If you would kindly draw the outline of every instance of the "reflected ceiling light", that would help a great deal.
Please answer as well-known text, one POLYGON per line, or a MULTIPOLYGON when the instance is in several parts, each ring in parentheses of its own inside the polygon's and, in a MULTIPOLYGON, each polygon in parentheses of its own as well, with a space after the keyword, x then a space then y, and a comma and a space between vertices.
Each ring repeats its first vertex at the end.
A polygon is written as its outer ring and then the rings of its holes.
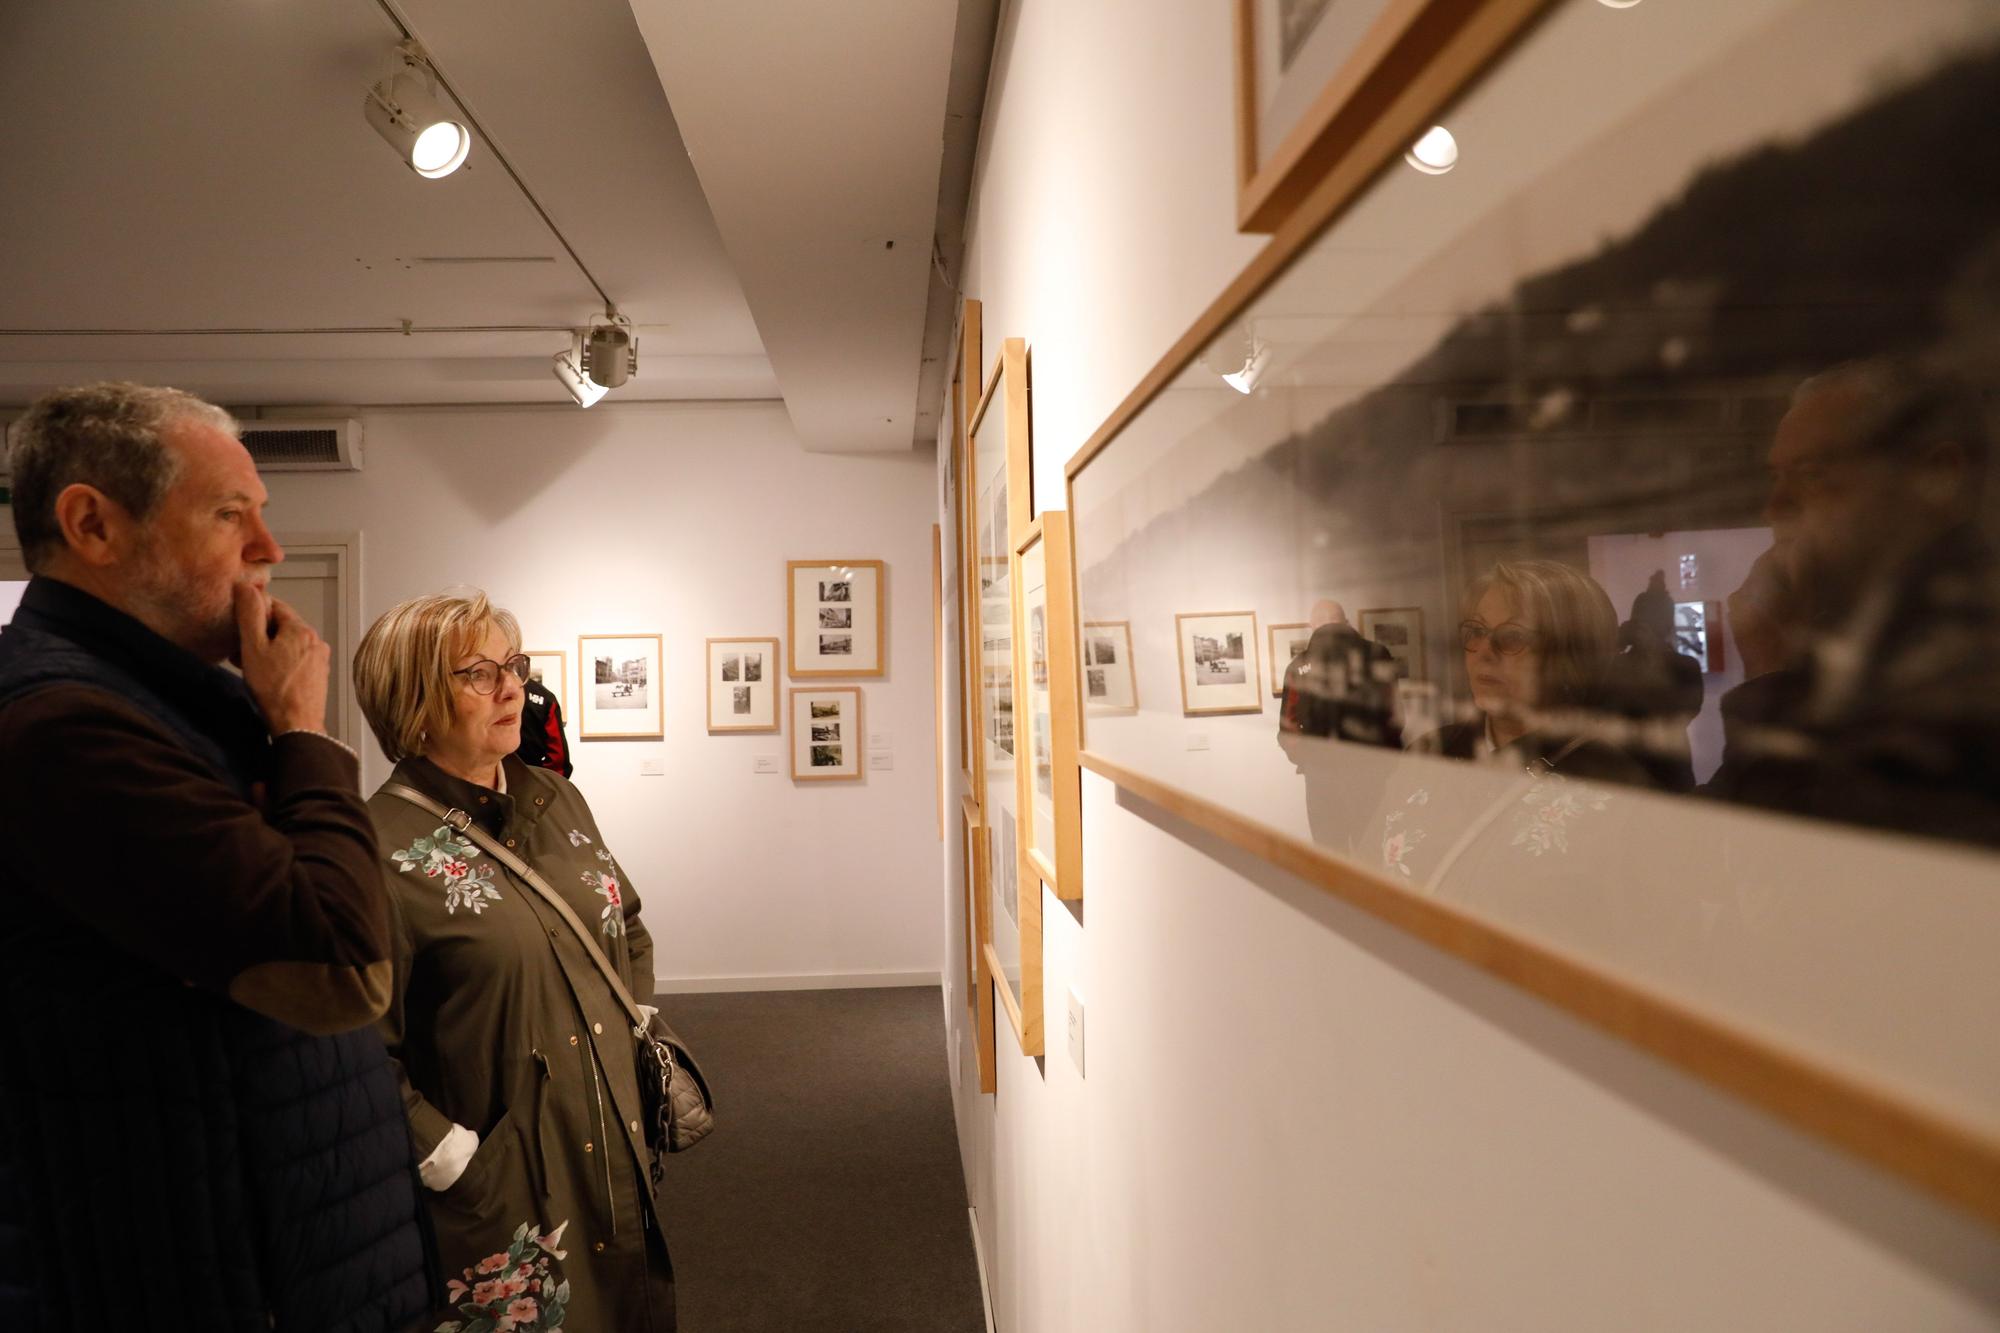
POLYGON ((466 162, 471 142, 471 130, 462 120, 444 110, 435 97, 435 76, 419 45, 407 41, 396 48, 400 69, 371 87, 363 102, 368 121, 416 173, 431 180, 449 175, 466 162))
POLYGON ((1406 163, 1425 174, 1441 175, 1453 169, 1458 164, 1459 148, 1454 136, 1442 126, 1433 126, 1405 153, 1406 163))
POLYGON ((571 345, 553 358, 553 373, 580 407, 588 408, 604 397, 609 390, 624 385, 637 367, 637 345, 629 320, 612 308, 604 319, 588 329, 580 329, 571 334, 571 345))
POLYGON ((1638 4, 1641 0, 1598 0, 1604 6, 1616 9, 1628 9, 1638 4))
POLYGON ((1268 367, 1271 357, 1270 347, 1262 339, 1253 337, 1247 357, 1239 370, 1222 374, 1221 378, 1232 388, 1245 395, 1251 393, 1268 367))

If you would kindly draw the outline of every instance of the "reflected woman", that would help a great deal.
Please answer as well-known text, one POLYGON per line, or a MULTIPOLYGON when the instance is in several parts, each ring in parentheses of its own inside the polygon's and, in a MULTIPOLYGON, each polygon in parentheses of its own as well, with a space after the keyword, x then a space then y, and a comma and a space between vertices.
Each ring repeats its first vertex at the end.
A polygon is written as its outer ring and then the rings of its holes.
POLYGON ((1591 577, 1558 561, 1502 561, 1467 589, 1459 633, 1466 674, 1478 716, 1446 725, 1420 739, 1414 747, 1452 757, 1524 767, 1535 773, 1557 772, 1565 776, 1646 785, 1646 770, 1625 753, 1591 734, 1608 666, 1617 650, 1617 618, 1607 594, 1591 577))

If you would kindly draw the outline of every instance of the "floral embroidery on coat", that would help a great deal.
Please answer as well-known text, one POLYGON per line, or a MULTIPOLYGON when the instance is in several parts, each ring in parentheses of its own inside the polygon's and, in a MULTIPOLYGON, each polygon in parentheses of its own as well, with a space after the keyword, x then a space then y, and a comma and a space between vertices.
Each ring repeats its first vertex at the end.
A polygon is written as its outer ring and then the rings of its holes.
POLYGON ((448 1298, 461 1318, 440 1324, 434 1333, 551 1333, 562 1328, 571 1294, 569 1280, 557 1278, 552 1262, 568 1257, 558 1246, 567 1220, 548 1234, 538 1234, 531 1223, 520 1224, 508 1249, 485 1257, 447 1284, 448 1298))
POLYGON ((1567 853, 1569 849, 1568 828, 1572 820, 1583 814, 1604 812, 1610 798, 1608 794, 1581 783, 1571 782, 1555 774, 1547 774, 1535 780, 1520 800, 1527 809, 1519 815, 1512 844, 1538 857, 1548 852, 1567 853))
MULTIPOLYGON (((1395 870, 1406 878, 1412 877, 1412 871, 1407 859, 1409 854, 1425 840, 1426 833, 1423 829, 1403 825, 1402 821, 1410 811, 1406 809, 1393 811, 1386 817, 1382 846, 1382 857, 1385 866, 1395 870)), ((1405 807, 1420 807, 1429 803, 1429 789, 1420 789, 1406 799, 1405 807)))
POLYGON ((421 868, 428 878, 445 880, 447 914, 454 914, 462 905, 478 916, 490 902, 501 900, 502 895, 493 881, 493 870, 491 864, 471 865, 482 853, 471 842, 458 840, 451 828, 441 825, 428 837, 418 837, 409 848, 392 853, 391 860, 398 863, 400 874, 421 868))
POLYGON ((577 847, 593 842, 590 837, 578 830, 572 829, 567 832, 567 837, 572 847, 577 847))
POLYGON ((624 934, 622 887, 613 874, 597 871, 584 871, 580 879, 606 900, 606 905, 600 914, 601 932, 608 937, 616 937, 624 934))

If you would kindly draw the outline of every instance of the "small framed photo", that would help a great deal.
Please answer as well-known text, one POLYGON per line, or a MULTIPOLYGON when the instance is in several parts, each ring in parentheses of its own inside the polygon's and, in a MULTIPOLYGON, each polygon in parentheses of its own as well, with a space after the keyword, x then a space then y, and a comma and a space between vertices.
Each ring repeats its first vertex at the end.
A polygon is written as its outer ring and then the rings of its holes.
POLYGON ((778 703, 779 641, 775 638, 710 639, 706 641, 707 679, 707 730, 712 734, 736 732, 768 732, 780 730, 778 703))
POLYGON ((530 661, 529 681, 540 685, 553 694, 567 717, 570 712, 570 698, 567 692, 566 650, 541 650, 523 649, 530 661))
POLYGON ((1285 675, 1290 663, 1305 651, 1311 637, 1311 627, 1303 622, 1270 625, 1267 630, 1269 639, 1268 668, 1270 679, 1270 692, 1273 697, 1282 697, 1285 675))
POLYGON ((579 734, 582 739, 659 738, 663 736, 663 712, 661 694, 662 636, 658 633, 633 635, 579 635, 579 734))
POLYGON ((858 687, 793 688, 791 695, 792 751, 792 775, 795 781, 817 781, 857 779, 863 777, 863 752, 866 741, 863 726, 861 692, 858 687))
POLYGON ((1386 648, 1397 665, 1398 680, 1427 681, 1423 616, 1421 608, 1364 609, 1359 615, 1359 631, 1363 638, 1386 648))
POLYGON ((886 669, 885 565, 880 561, 788 561, 788 618, 790 625, 788 672, 793 678, 882 676, 886 669))
POLYGON ((1132 643, 1129 621, 1102 621, 1083 623, 1081 649, 1082 701, 1087 715, 1133 714, 1138 711, 1135 677, 1132 662, 1132 643))
POLYGON ((1255 613, 1247 612, 1183 613, 1176 616, 1184 716, 1197 716, 1262 712, 1264 684, 1258 660, 1258 637, 1255 613))

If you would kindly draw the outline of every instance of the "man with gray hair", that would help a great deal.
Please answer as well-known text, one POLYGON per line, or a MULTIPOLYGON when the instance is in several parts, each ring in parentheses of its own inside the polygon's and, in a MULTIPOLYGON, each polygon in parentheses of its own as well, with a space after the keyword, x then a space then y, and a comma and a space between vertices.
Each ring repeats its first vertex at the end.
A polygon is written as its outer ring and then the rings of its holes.
POLYGON ((437 1305, 398 1084, 372 1026, 390 998, 390 922, 354 753, 323 733, 329 649, 308 624, 266 591, 270 567, 284 557, 261 517, 267 494, 228 414, 183 392, 124 383, 52 392, 29 408, 10 447, 14 520, 32 580, 0 647, 0 818, 9 854, 0 874, 0 902, 13 946, 0 995, 0 1325, 10 1329, 150 1328, 225 1333, 404 1330, 437 1305))

